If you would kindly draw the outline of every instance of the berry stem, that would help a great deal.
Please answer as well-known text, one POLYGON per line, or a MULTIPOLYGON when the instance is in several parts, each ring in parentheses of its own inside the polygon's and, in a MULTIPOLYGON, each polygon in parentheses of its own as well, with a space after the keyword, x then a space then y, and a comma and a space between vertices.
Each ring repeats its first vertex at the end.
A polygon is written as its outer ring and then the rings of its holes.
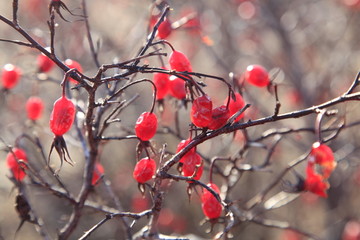
POLYGON ((62 89, 62 97, 65 97, 66 96, 66 92, 65 90, 66 86, 66 82, 67 82, 69 78, 69 74, 70 75, 74 72, 76 71, 75 67, 74 69, 71 69, 65 73, 64 77, 61 83, 62 89))
POLYGON ((315 132, 318 137, 318 142, 321 143, 322 143, 321 128, 321 124, 323 117, 326 112, 326 109, 322 109, 321 111, 320 109, 316 119, 315 128, 315 132))

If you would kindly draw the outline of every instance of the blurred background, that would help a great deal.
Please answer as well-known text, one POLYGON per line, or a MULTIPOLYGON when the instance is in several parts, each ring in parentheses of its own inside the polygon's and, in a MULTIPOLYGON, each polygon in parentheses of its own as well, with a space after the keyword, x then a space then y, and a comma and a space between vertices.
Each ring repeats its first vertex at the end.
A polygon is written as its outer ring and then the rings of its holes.
MULTIPOLYGON (((349 87, 359 71, 360 61, 360 0, 223 0, 169 1, 171 9, 168 19, 174 23, 189 14, 196 14, 189 22, 172 31, 167 40, 178 50, 183 52, 190 58, 194 71, 222 77, 240 87, 245 101, 252 105, 245 115, 244 121, 270 116, 275 110, 275 98, 273 92, 243 84, 241 75, 249 64, 260 64, 268 70, 273 80, 277 84, 282 113, 303 109, 329 100, 344 93, 349 87)), ((287 222, 292 226, 325 239, 360 240, 360 201, 359 134, 357 125, 342 130, 338 136, 328 144, 334 152, 339 165, 330 179, 329 197, 325 199, 310 193, 302 193, 281 208, 262 210, 261 215, 269 219, 287 222)), ((16 141, 27 151, 29 160, 41 173, 46 171, 41 154, 35 146, 25 138, 18 139, 25 134, 38 136, 47 156, 53 136, 48 127, 49 117, 53 103, 61 94, 60 82, 64 74, 57 66, 47 74, 39 74, 36 59, 39 54, 36 50, 0 41, 0 66, 11 63, 22 69, 22 76, 18 85, 9 92, 1 91, 0 104, 0 137, 6 144, 14 145, 16 141), (45 109, 42 118, 35 123, 26 120, 25 101, 34 94, 45 100, 45 109)), ((99 48, 98 55, 100 64, 108 64, 127 60, 135 56, 146 40, 152 1, 107 0, 103 1, 86 0, 88 19, 93 40, 99 48)), ((113 193, 118 199, 123 210, 139 212, 152 206, 149 194, 142 197, 131 174, 136 161, 136 140, 110 141, 101 146, 99 159, 104 167, 106 184, 97 185, 89 198, 93 201, 114 207, 113 193)), ((165 201, 159 224, 160 231, 165 234, 187 236, 191 239, 211 239, 223 225, 215 225, 213 233, 206 232, 210 227, 209 223, 198 225, 204 218, 197 193, 193 192, 190 202, 187 192, 187 184, 180 182, 167 182, 165 201)), ((269 170, 258 172, 244 172, 237 184, 226 196, 226 200, 238 205, 240 209, 282 171, 288 163, 309 150, 318 137, 311 131, 302 131, 283 136, 272 156, 269 170)), ((61 61, 70 58, 81 63, 85 75, 92 77, 98 71, 89 49, 84 21, 61 10, 68 23, 56 17, 56 54, 61 61)), ((16 194, 5 161, 7 148, 1 142, 0 160, 0 236, 4 239, 41 239, 33 225, 26 223, 15 237, 15 232, 20 222, 14 207, 16 194)), ((170 97, 165 100, 164 112, 156 111, 160 119, 161 132, 154 137, 154 145, 158 150, 166 142, 168 153, 174 153, 180 140, 188 137, 189 110, 170 97), (176 114, 180 120, 180 136, 168 133, 164 129, 175 129, 175 118, 176 114)), ((71 207, 66 200, 57 198, 47 191, 28 184, 29 194, 34 211, 44 220, 52 236, 66 223, 71 207)), ((21 0, 19 4, 19 21, 21 26, 44 47, 50 44, 48 21, 48 0, 21 0)), ((121 121, 109 128, 105 135, 125 136, 132 133, 138 115, 151 108, 152 92, 147 84, 139 84, 126 92, 124 98, 129 99, 136 94, 140 94, 132 105, 124 110, 119 117, 121 121)), ((59 177, 75 196, 80 189, 84 164, 83 152, 74 127, 65 137, 75 166, 64 164, 59 177)), ((232 232, 234 239, 250 240, 255 239, 296 240, 308 238, 291 231, 269 227, 245 221, 237 223, 232 232)), ((234 139, 234 134, 220 136, 200 145, 197 149, 206 161, 216 156, 228 157, 238 156, 244 145, 244 136, 239 131, 234 139)), ((247 130, 250 139, 257 139, 267 130, 275 128, 314 128, 316 115, 253 127, 247 130)), ((262 141, 260 145, 249 148, 240 163, 255 165, 263 162, 270 146, 276 141, 275 137, 262 141)), ((126 239, 120 220, 110 220, 93 234, 89 239, 126 239)), ((219 81, 209 78, 204 78, 205 90, 212 98, 214 106, 222 105, 227 95, 227 86, 219 81)), ((79 227, 70 239, 76 239, 105 216, 104 215, 90 209, 85 211, 79 227)), ((357 123, 360 119, 357 102, 337 105, 338 116, 344 117, 347 123, 357 123)), ((15 30, 0 22, 0 39, 24 40, 15 30)), ((71 1, 63 0, 70 10, 77 14, 83 14, 80 0, 71 1)), ((86 95, 83 90, 73 90, 72 95, 80 106, 86 107, 86 95)), ((0 15, 11 18, 12 10, 11 0, 0 4, 0 15)), ((141 63, 160 68, 162 63, 157 58, 148 58, 141 63)), ((134 224, 134 232, 142 228, 148 219, 142 219, 134 224)), ((210 165, 206 164, 202 181, 208 182, 210 165)), ((226 190, 225 181, 216 175, 215 182, 226 190)), ((59 166, 58 157, 54 154, 51 163, 55 168, 59 166)), ((280 184, 268 196, 275 196, 282 189, 280 184)), ((304 163, 295 168, 300 174, 304 176, 304 163)), ((137 78, 152 78, 152 74, 139 74, 137 78)), ((289 173, 283 180, 294 180, 294 174, 289 173)), ((80 127, 83 114, 79 111, 77 123, 80 127)), ((105 89, 99 91, 98 98, 105 97, 105 89)), ((169 46, 161 46, 164 52, 170 53, 169 46)), ((226 163, 218 165, 226 170, 226 163)), ((108 75, 117 73, 109 70, 108 75)), ((326 119, 325 124, 332 125, 326 119)))

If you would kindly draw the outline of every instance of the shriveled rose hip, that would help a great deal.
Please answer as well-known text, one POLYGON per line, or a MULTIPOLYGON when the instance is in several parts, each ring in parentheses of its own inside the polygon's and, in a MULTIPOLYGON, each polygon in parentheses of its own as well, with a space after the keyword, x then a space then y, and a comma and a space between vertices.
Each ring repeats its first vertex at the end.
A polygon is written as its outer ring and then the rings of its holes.
POLYGON ((212 130, 215 130, 220 128, 225 125, 230 116, 229 110, 227 109, 225 105, 223 105, 212 110, 212 121, 209 123, 208 128, 212 130))
POLYGON ((198 127, 203 128, 203 127, 207 127, 212 120, 212 101, 211 101, 209 96, 208 95, 204 95, 197 98, 193 101, 191 110, 190 114, 190 118, 193 124, 198 127))

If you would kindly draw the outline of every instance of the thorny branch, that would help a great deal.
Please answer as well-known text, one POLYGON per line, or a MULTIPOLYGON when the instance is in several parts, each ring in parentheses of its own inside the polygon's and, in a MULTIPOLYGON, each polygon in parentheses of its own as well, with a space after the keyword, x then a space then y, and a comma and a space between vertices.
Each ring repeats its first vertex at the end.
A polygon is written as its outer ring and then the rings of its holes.
MULTIPOLYGON (((145 66, 138 66, 140 60, 155 56, 167 56, 159 50, 148 53, 147 52, 152 45, 159 27, 168 14, 170 7, 166 6, 157 22, 148 37, 145 44, 140 50, 136 57, 117 64, 105 64, 101 66, 98 59, 98 49, 95 49, 91 34, 90 25, 87 17, 85 21, 87 36, 93 57, 98 70, 94 77, 90 77, 78 71, 70 76, 79 81, 80 87, 87 92, 87 107, 85 113, 85 142, 86 146, 84 175, 81 189, 75 198, 57 177, 59 187, 49 184, 46 179, 39 174, 29 165, 28 171, 32 173, 30 178, 32 184, 48 191, 59 198, 67 200, 73 207, 71 215, 67 223, 59 232, 59 239, 68 239, 76 228, 83 213, 84 208, 88 207, 107 214, 104 218, 87 231, 80 239, 85 239, 104 224, 114 218, 130 218, 136 220, 146 216, 151 218, 147 231, 142 233, 144 237, 162 239, 156 228, 165 197, 162 184, 164 179, 170 179, 176 181, 191 181, 193 185, 197 185, 209 191, 222 205, 225 209, 228 223, 224 230, 218 234, 219 238, 225 236, 237 222, 246 221, 270 227, 289 229, 295 230, 303 235, 316 239, 313 235, 292 227, 287 223, 267 219, 252 215, 252 209, 264 202, 265 198, 274 187, 278 185, 288 172, 307 158, 307 153, 293 161, 265 188, 246 203, 246 211, 239 210, 234 203, 222 199, 221 196, 203 182, 192 178, 170 173, 174 165, 187 153, 203 142, 225 134, 258 126, 289 119, 304 117, 330 107, 350 101, 360 101, 360 92, 355 92, 355 88, 359 85, 359 73, 352 84, 346 92, 340 96, 321 104, 300 110, 279 114, 281 104, 277 91, 277 85, 274 86, 276 104, 274 114, 270 116, 245 122, 233 122, 236 117, 252 106, 247 105, 230 118, 226 125, 219 129, 211 131, 207 129, 193 138, 190 143, 179 152, 163 163, 158 170, 153 184, 150 189, 153 199, 153 204, 152 208, 137 214, 118 210, 89 201, 89 195, 92 189, 91 181, 95 163, 99 156, 99 143, 110 140, 121 140, 136 139, 136 136, 131 135, 115 137, 107 137, 102 135, 112 122, 118 121, 114 117, 136 100, 136 96, 128 100, 118 100, 123 92, 129 87, 145 81, 153 85, 154 95, 151 113, 155 102, 156 88, 153 82, 147 79, 131 81, 112 91, 100 103, 97 99, 96 94, 99 87, 104 84, 114 81, 118 82, 140 73, 163 73, 180 77, 186 76, 218 80, 224 82, 229 88, 229 92, 233 91, 231 86, 226 79, 202 73, 192 72, 180 72, 145 66), (113 68, 125 71, 113 76, 102 76, 106 71, 113 68), (118 105, 111 110, 102 121, 102 117, 116 99, 118 105)), ((0 21, 14 29, 28 41, 0 39, 1 41, 36 49, 47 56, 65 72, 70 69, 55 55, 55 9, 52 10, 48 24, 50 29, 51 49, 50 53, 42 46, 18 24, 18 0, 13 0, 13 17, 12 21, 0 15, 0 21)), ((282 140, 282 135, 298 132, 316 132, 314 128, 299 128, 295 129, 274 129, 266 132, 252 141, 260 142, 273 136, 279 136, 268 150, 265 160, 261 166, 246 168, 237 167, 234 162, 233 168, 240 172, 247 170, 252 171, 260 170, 270 165, 270 160, 277 144, 282 140)), ((324 129, 319 129, 319 136, 322 132, 335 131, 326 141, 337 136, 343 128, 357 126, 359 121, 348 124, 344 122, 335 127, 324 129)), ((33 141, 41 151, 43 158, 46 158, 39 141, 33 141)), ((87 15, 85 0, 82 0, 84 15, 87 15)), ((180 136, 180 130, 177 130, 174 135, 180 136)))

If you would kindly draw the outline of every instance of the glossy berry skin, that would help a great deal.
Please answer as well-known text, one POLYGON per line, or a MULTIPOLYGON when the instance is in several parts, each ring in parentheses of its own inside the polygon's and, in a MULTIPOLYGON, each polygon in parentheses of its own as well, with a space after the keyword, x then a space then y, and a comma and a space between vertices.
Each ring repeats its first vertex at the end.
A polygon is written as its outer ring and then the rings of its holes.
MULTIPOLYGON (((205 189, 201 197, 202 207, 202 208, 204 215, 210 219, 215 219, 220 217, 222 210, 222 206, 220 202, 216 199, 212 193, 205 189)), ((217 193, 220 194, 220 191, 216 184, 212 183, 210 183, 206 185, 217 193)))
POLYGON ((147 112, 143 112, 139 117, 136 122, 135 129, 136 136, 139 138, 143 141, 147 141, 151 139, 156 133, 157 129, 157 118, 155 114, 153 113, 147 112))
POLYGON ((157 35, 160 39, 166 39, 172 32, 171 22, 166 18, 163 22, 159 25, 157 35))
POLYGON ((209 129, 214 130, 218 129, 225 125, 230 116, 230 112, 229 111, 226 107, 227 106, 223 105, 212 110, 212 120, 209 124, 208 127, 209 129))
POLYGON ((133 178, 139 183, 144 183, 150 180, 154 175, 156 171, 156 164, 154 160, 150 158, 144 158, 137 162, 137 163, 135 166, 133 173, 133 178))
POLYGON ((94 186, 95 186, 103 175, 104 173, 104 169, 103 167, 100 163, 96 162, 95 167, 92 178, 92 183, 90 183, 94 186))
MULTIPOLYGON (((245 106, 245 102, 243 98, 240 94, 241 93, 235 92, 235 101, 231 96, 230 98, 229 107, 228 105, 229 111, 230 116, 234 115, 236 113, 240 110, 245 106)), ((244 117, 244 113, 243 111, 234 121, 236 122, 240 120, 244 117)), ((226 105, 228 100, 228 98, 226 98, 225 102, 224 100, 224 105, 226 105)))
POLYGON ((198 127, 203 128, 203 127, 207 127, 212 120, 212 101, 211 101, 209 96, 208 95, 204 95, 197 98, 193 101, 191 110, 190 114, 190 118, 193 124, 198 127))
POLYGON ((191 64, 189 60, 184 53, 175 50, 170 54, 169 59, 169 63, 172 70, 181 71, 185 71, 192 72, 192 68, 191 64))
POLYGON ((184 156, 182 170, 183 175, 187 177, 190 177, 194 175, 195 171, 197 172, 193 178, 198 181, 201 177, 203 172, 203 163, 202 159, 200 155, 196 153, 192 153, 184 156))
POLYGON ((268 73, 265 68, 259 65, 249 65, 246 69, 245 73, 244 74, 245 80, 249 82, 251 84, 258 87, 265 87, 269 85, 270 83, 269 77, 268 73))
POLYGON ((319 142, 315 142, 312 147, 309 158, 309 165, 313 166, 314 164, 318 164, 321 168, 322 174, 324 178, 329 178, 330 175, 335 168, 337 164, 334 158, 333 152, 330 147, 324 144, 320 144, 319 142))
MULTIPOLYGON (((182 140, 177 146, 176 154, 177 153, 179 152, 184 148, 190 143, 191 139, 185 139, 187 140, 182 140)), ((195 148, 191 148, 179 161, 181 163, 183 163, 185 160, 186 159, 185 156, 190 155, 196 153, 196 152, 195 148)))
POLYGON ((42 115, 43 110, 44 108, 44 104, 42 99, 38 97, 34 96, 28 99, 26 103, 26 107, 27 115, 30 120, 38 120, 42 115))
POLYGON ((183 79, 173 76, 170 77, 169 86, 169 93, 174 97, 181 100, 187 97, 186 96, 185 82, 183 79))
POLYGON ((43 54, 39 54, 37 58, 37 63, 39 71, 45 73, 51 71, 51 70, 55 65, 55 64, 50 58, 43 54))
POLYGON ((153 76, 153 81, 155 85, 157 90, 156 97, 157 100, 161 100, 162 99, 168 94, 169 90, 169 76, 168 74, 160 73, 155 73, 153 76))
POLYGON ((19 68, 12 64, 7 64, 3 67, 2 72, 1 80, 2 82, 3 88, 7 89, 11 89, 15 87, 18 83, 19 80, 21 76, 21 71, 19 68))
POLYGON ((17 148, 13 148, 12 151, 7 154, 6 160, 8 168, 10 169, 14 177, 17 181, 22 181, 26 175, 26 172, 21 167, 26 168, 26 166, 25 165, 18 162, 19 161, 21 160, 25 162, 28 162, 26 154, 22 149, 17 148))
MULTIPOLYGON (((70 59, 66 59, 64 63, 65 63, 65 65, 69 67, 71 69, 75 68, 76 69, 80 72, 83 72, 83 69, 80 63, 74 60, 70 59)), ((76 84, 78 82, 75 79, 71 78, 68 79, 71 81, 71 82, 76 84)))
POLYGON ((70 100, 64 96, 61 97, 55 101, 52 112, 50 116, 50 128, 53 133, 57 136, 61 136, 67 132, 71 127, 74 121, 75 115, 75 106, 71 100, 70 100))

